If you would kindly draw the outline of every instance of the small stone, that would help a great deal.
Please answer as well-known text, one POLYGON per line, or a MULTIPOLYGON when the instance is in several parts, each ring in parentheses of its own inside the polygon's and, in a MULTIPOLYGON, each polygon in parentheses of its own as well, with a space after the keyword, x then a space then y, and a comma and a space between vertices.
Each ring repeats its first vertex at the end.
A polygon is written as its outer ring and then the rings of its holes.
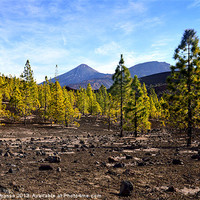
POLYGON ((79 145, 77 144, 74 145, 75 148, 79 148, 79 145))
POLYGON ((108 160, 109 163, 112 163, 117 162, 116 158, 113 157, 109 157, 108 160))
POLYGON ((140 162, 139 161, 138 166, 145 166, 145 163, 144 162, 140 162))
POLYGON ((8 150, 4 155, 4 157, 10 157, 11 155, 8 150))
POLYGON ((130 155, 126 155, 126 159, 131 159, 134 158, 130 155))
POLYGON ((117 168, 122 168, 126 165, 123 163, 117 163, 112 167, 117 168))
POLYGON ((41 152, 40 151, 36 151, 36 155, 39 156, 41 155, 41 152))
POLYGON ((191 159, 199 159, 200 156, 197 154, 195 154, 191 156, 191 159))
POLYGON ((145 162, 151 161, 150 160, 150 158, 146 157, 145 157, 141 159, 145 162))
POLYGON ((120 192, 119 195, 122 196, 130 196, 132 191, 133 191, 133 184, 129 181, 122 181, 121 184, 120 188, 120 192))
POLYGON ((183 161, 179 159, 173 159, 172 163, 175 165, 183 165, 183 161))
POLYGON ((106 167, 106 163, 105 162, 101 162, 101 164, 99 164, 103 167, 106 167))
POLYGON ((66 148, 62 147, 61 150, 61 152, 66 152, 66 148))
POLYGON ((40 171, 47 170, 53 170, 53 168, 49 165, 41 165, 39 168, 40 171))
POLYGON ((13 173, 13 169, 11 167, 8 171, 8 173, 13 173))
POLYGON ((173 186, 169 186, 167 190, 165 191, 170 192, 175 192, 176 191, 174 187, 173 186))
POLYGON ((58 167, 56 171, 59 172, 61 172, 62 171, 60 167, 58 167))
POLYGON ((86 143, 82 140, 81 139, 79 143, 81 144, 85 144, 86 143))
POLYGON ((86 149, 89 147, 84 144, 80 147, 83 149, 87 148, 86 149))
POLYGON ((105 173, 111 175, 115 175, 116 177, 117 173, 111 170, 109 170, 105 173))
POLYGON ((55 155, 56 156, 50 156, 46 158, 46 161, 49 161, 51 163, 60 163, 61 162, 61 158, 59 156, 55 155))
POLYGON ((123 174, 128 176, 129 175, 134 175, 135 174, 133 170, 127 169, 123 172, 123 174))

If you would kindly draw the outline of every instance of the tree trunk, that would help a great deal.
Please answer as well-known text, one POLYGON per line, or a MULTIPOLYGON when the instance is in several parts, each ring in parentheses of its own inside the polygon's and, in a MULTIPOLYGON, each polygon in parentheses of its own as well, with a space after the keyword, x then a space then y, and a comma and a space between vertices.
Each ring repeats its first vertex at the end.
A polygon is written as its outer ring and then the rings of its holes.
POLYGON ((120 128, 120 137, 123 137, 123 98, 122 94, 123 96, 122 85, 122 66, 121 69, 121 84, 120 82, 121 86, 121 115, 120 128))
POLYGON ((191 92, 191 72, 190 57, 190 47, 188 43, 188 81, 187 81, 189 98, 188 99, 188 128, 187 132, 188 130, 187 146, 189 147, 191 146, 192 134, 192 117, 191 102, 190 94, 191 92))
POLYGON ((135 95, 135 117, 134 121, 135 125, 134 123, 135 127, 135 131, 134 134, 136 138, 137 136, 137 111, 136 104, 137 106, 136 101, 137 101, 136 96, 136 92, 135 95))
POLYGON ((108 122, 108 129, 110 132, 111 126, 111 120, 109 115, 108 122))

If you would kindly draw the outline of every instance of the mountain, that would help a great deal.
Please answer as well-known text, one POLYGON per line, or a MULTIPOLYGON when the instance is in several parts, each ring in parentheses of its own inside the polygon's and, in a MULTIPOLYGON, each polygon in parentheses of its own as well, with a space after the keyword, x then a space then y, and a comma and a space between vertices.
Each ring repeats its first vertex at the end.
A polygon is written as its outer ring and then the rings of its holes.
POLYGON ((165 62, 161 62, 153 61, 151 62, 147 62, 135 65, 135 66, 129 68, 129 70, 131 74, 131 75, 133 78, 135 74, 136 76, 137 74, 138 78, 151 75, 154 74, 160 73, 163 72, 171 71, 170 68, 170 64, 169 64, 165 62))
MULTIPOLYGON (((150 84, 154 85, 156 84, 163 83, 164 80, 165 82, 165 74, 161 74, 156 76, 149 76, 151 75, 170 71, 170 64, 163 62, 151 61, 153 62, 147 62, 139 64, 136 65, 130 68, 129 69, 130 72, 132 77, 134 77, 135 73, 138 77, 139 78, 144 77, 144 81, 146 85, 150 85, 150 84)), ((107 75, 107 76, 103 78, 87 79, 78 83, 68 85, 71 87, 77 89, 81 86, 81 87, 86 88, 88 83, 90 83, 93 89, 97 89, 103 84, 107 89, 110 88, 113 83, 111 75, 107 75)))
POLYGON ((148 85, 148 87, 152 85, 162 85, 166 84, 167 77, 172 73, 170 72, 161 72, 163 73, 159 73, 143 77, 139 78, 140 82, 142 83, 144 82, 147 87, 148 85))
POLYGON ((155 90, 156 94, 160 97, 161 97, 163 93, 167 91, 167 77, 170 76, 171 72, 161 72, 163 73, 159 73, 143 77, 139 78, 139 79, 141 83, 145 83, 146 86, 148 91, 152 86, 155 90))
MULTIPOLYGON (((58 76, 57 75, 58 82, 59 81, 61 86, 68 86, 74 89, 79 89, 81 85, 81 87, 86 88, 88 84, 89 82, 94 90, 99 89, 99 87, 103 84, 107 89, 110 88, 113 83, 112 78, 112 74, 107 74, 101 73, 97 71, 85 64, 81 64, 75 68, 70 71, 58 76)), ((142 77, 160 73, 170 71, 170 64, 163 62, 152 61, 152 62, 141 63, 129 68, 132 78, 135 74, 140 78, 142 77)), ((147 77, 147 82, 157 82, 158 78, 159 77, 156 76, 152 77, 147 77)), ((55 82, 55 78, 53 78, 51 82, 55 82)), ((160 82, 162 78, 160 76, 159 80, 160 82)))
MULTIPOLYGON (((65 86, 70 86, 72 84, 76 84, 80 83, 84 81, 95 79, 111 78, 111 76, 113 75, 109 74, 100 73, 92 68, 85 64, 81 64, 72 70, 56 77, 57 78, 59 82, 62 87, 65 86)), ((55 78, 54 78, 50 81, 55 82, 55 78)))

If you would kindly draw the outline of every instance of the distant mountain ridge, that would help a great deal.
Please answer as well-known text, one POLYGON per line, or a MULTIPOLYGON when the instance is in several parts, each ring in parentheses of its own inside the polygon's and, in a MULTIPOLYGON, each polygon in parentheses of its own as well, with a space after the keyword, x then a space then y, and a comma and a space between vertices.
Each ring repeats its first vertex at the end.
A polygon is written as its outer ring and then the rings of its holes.
POLYGON ((137 74, 138 78, 151 75, 154 74, 170 71, 170 64, 169 64, 165 62, 151 61, 152 62, 147 62, 135 65, 135 66, 129 68, 129 70, 131 74, 131 75, 133 78, 135 74, 136 76, 137 74))
MULTIPOLYGON (((70 71, 56 77, 56 80, 57 78, 59 82, 62 87, 65 86, 69 86, 75 84, 81 83, 81 82, 93 79, 111 78, 112 76, 111 74, 107 74, 101 73, 97 71, 85 64, 82 64, 71 70, 70 71)), ((50 81, 55 82, 55 78, 54 78, 50 81)))
MULTIPOLYGON (((62 87, 64 86, 68 86, 75 89, 79 89, 80 87, 85 88, 87 87, 88 83, 90 83, 93 89, 99 89, 99 87, 103 84, 107 89, 110 88, 113 83, 112 76, 112 74, 107 74, 101 73, 97 71, 85 64, 82 64, 71 70, 70 71, 56 77, 62 87)), ((147 62, 135 65, 135 66, 128 68, 133 78, 135 74, 139 77, 138 78, 164 72, 169 72, 170 70, 170 64, 169 64, 165 62, 151 61, 153 62, 147 62)), ((50 81, 55 82, 55 78, 54 78, 50 81)))

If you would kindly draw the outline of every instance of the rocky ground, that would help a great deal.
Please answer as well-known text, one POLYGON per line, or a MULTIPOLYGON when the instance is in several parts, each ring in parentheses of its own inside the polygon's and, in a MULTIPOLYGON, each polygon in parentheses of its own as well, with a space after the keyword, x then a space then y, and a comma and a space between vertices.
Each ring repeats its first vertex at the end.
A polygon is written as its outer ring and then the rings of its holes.
POLYGON ((0 174, 1 178, 0 187, 0 199, 77 199, 115 199, 157 200, 200 199, 200 157, 198 151, 200 140, 197 134, 193 139, 193 144, 191 148, 187 148, 185 135, 180 133, 172 134, 165 130, 153 129, 150 133, 141 135, 137 138, 127 134, 124 138, 120 138, 116 130, 107 131, 107 125, 100 120, 96 120, 92 117, 82 117, 79 128, 72 127, 68 128, 55 125, 43 124, 30 124, 25 126, 21 124, 10 124, 0 127, 0 174), (128 197, 120 195, 120 188, 122 180, 131 182, 133 189, 128 197))

